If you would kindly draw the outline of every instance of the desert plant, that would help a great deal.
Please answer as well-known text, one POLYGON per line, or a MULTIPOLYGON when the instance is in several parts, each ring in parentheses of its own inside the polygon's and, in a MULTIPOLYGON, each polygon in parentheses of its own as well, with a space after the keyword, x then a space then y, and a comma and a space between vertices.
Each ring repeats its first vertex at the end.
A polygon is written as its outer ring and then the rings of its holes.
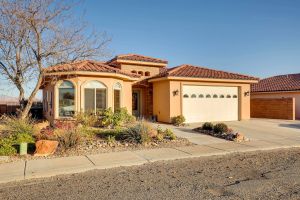
POLYGON ((171 129, 166 129, 164 132, 164 137, 165 139, 174 140, 176 139, 176 135, 174 133, 171 129))
POLYGON ((164 139, 164 134, 160 133, 158 133, 156 137, 157 141, 163 141, 164 139))
POLYGON ((111 127, 113 125, 114 119, 114 114, 111 108, 109 108, 102 111, 100 111, 99 110, 98 115, 100 115, 101 121, 101 125, 105 127, 111 127))
POLYGON ((226 133, 228 130, 228 126, 226 124, 222 123, 217 123, 219 124, 214 125, 214 129, 213 129, 215 133, 226 133))
POLYGON ((9 137, 5 138, 0 138, 0 156, 9 156, 13 155, 17 153, 16 149, 12 146, 14 143, 13 139, 11 138, 13 137, 9 137))
POLYGON ((214 125, 210 122, 206 122, 202 125, 202 129, 205 130, 212 131, 214 127, 214 125))
POLYGON ((96 116, 95 113, 91 112, 80 112, 75 115, 76 123, 79 124, 80 124, 85 127, 92 127, 97 126, 97 124, 98 120, 99 122, 97 114, 96 116))
POLYGON ((33 135, 37 131, 34 125, 34 120, 28 117, 24 119, 19 118, 12 116, 6 116, 2 118, 2 122, 4 126, 3 129, 5 130, 2 130, 13 136, 17 136, 19 134, 24 134, 33 135))
POLYGON ((19 133, 21 134, 17 134, 14 138, 14 142, 17 144, 26 143, 34 143, 35 141, 32 135, 31 134, 23 133, 19 133))
POLYGON ((114 144, 116 141, 115 136, 113 136, 109 135, 106 139, 109 144, 114 144))
POLYGON ((113 127, 123 126, 124 125, 131 123, 135 121, 135 117, 129 114, 126 108, 120 108, 120 109, 114 112, 113 117, 113 121, 112 123, 113 127))
POLYGON ((180 126, 184 125, 185 119, 186 118, 182 115, 178 115, 180 116, 172 117, 171 120, 172 124, 176 126, 180 126))
POLYGON ((122 133, 123 134, 118 135, 117 139, 132 143, 139 143, 143 144, 152 141, 152 138, 150 134, 151 134, 153 130, 152 126, 148 123, 144 121, 140 121, 140 122, 133 126, 128 128, 127 130, 122 133))
POLYGON ((59 143, 62 148, 63 149, 65 150, 76 147, 80 144, 82 138, 80 133, 80 129, 77 127, 78 128, 66 129, 57 129, 55 130, 55 134, 59 143))

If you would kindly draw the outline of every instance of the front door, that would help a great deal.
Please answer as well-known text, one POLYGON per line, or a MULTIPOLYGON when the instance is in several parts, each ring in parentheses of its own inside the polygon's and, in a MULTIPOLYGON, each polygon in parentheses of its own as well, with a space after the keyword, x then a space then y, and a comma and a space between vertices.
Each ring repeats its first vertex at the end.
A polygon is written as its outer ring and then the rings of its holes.
POLYGON ((133 91, 132 94, 132 112, 134 116, 139 117, 140 117, 141 114, 140 109, 141 106, 140 101, 141 103, 140 99, 141 99, 140 95, 140 91, 133 91))

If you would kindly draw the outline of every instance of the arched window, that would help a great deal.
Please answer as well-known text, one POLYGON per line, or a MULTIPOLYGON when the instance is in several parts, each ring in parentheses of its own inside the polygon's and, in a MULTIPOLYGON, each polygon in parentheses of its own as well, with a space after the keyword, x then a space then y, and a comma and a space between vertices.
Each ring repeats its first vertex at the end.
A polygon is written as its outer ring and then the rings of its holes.
POLYGON ((233 95, 233 98, 237 98, 237 95, 233 95))
POLYGON ((97 110, 101 110, 106 109, 106 98, 107 100, 106 93, 106 87, 103 83, 96 81, 88 81, 84 86, 84 106, 85 104, 84 110, 87 112, 96 112, 97 110))
POLYGON ((145 74, 145 76, 150 76, 150 72, 148 71, 146 71, 145 74))
POLYGON ((73 83, 69 81, 63 81, 60 85, 58 89, 59 91, 59 103, 58 107, 59 111, 59 117, 71 117, 74 115, 75 111, 75 94, 74 96, 75 91, 73 83))
POLYGON ((137 74, 137 71, 133 70, 134 71, 130 71, 132 72, 130 73, 137 74))
POLYGON ((204 96, 205 95, 201 94, 200 93, 199 98, 204 98, 204 96))
POLYGON ((188 94, 184 94, 183 97, 184 98, 189 98, 189 95, 188 94))
POLYGON ((197 97, 196 94, 192 94, 191 97, 192 98, 196 98, 197 97))
POLYGON ((211 98, 211 96, 212 95, 208 94, 207 93, 206 98, 211 98))
POLYGON ((138 72, 139 75, 143 76, 144 73, 141 71, 138 72))
POLYGON ((113 88, 114 92, 114 111, 116 111, 120 109, 121 107, 121 91, 122 87, 120 83, 115 83, 113 88))
POLYGON ((218 95, 214 94, 213 97, 214 98, 218 98, 218 95))
POLYGON ((225 96, 224 95, 220 95, 220 98, 224 98, 225 96))
POLYGON ((227 98, 231 98, 231 95, 228 94, 226 97, 227 98))

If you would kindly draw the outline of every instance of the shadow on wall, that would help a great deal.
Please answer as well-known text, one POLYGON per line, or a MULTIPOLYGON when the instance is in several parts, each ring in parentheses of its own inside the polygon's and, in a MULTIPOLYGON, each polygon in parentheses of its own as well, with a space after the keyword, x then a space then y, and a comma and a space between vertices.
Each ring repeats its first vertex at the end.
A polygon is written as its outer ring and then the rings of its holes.
POLYGON ((297 124, 279 124, 280 128, 281 127, 291 128, 300 129, 300 122, 297 124))

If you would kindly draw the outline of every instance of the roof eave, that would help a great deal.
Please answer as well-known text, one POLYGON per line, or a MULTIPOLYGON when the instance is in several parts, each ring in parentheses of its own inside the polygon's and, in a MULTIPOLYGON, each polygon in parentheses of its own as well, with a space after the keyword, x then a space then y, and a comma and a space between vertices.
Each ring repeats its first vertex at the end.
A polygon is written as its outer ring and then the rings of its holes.
POLYGON ((139 61, 129 60, 120 59, 116 59, 115 62, 122 64, 134 64, 150 66, 161 67, 161 68, 166 67, 168 63, 152 62, 139 61))

